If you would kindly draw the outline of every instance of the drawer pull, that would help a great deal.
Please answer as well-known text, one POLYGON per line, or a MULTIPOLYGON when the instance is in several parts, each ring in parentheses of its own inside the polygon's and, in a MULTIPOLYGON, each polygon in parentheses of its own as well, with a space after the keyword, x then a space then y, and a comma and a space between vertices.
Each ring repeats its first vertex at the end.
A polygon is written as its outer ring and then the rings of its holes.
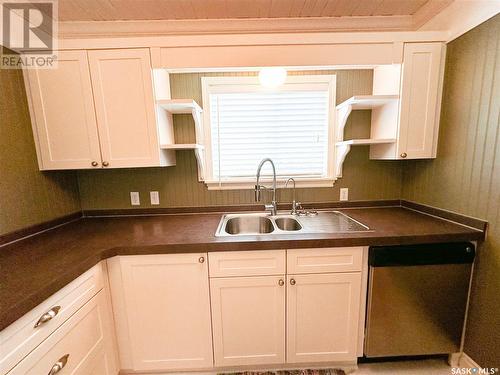
POLYGON ((69 354, 66 354, 57 361, 52 367, 48 374, 49 375, 54 375, 56 374, 64 368, 67 363, 69 356, 69 354))
POLYGON ((284 280, 280 279, 278 282, 279 287, 280 286, 283 286, 284 284, 284 280))
POLYGON ((205 262, 205 258, 203 257, 201 257, 198 259, 199 263, 204 263, 205 262))
POLYGON ((291 285, 295 285, 296 284, 296 280, 292 278, 291 280, 290 278, 290 283, 291 285))
POLYGON ((58 313, 61 308, 61 306, 55 306, 41 316, 34 326, 34 328, 36 328, 40 326, 54 318, 58 313))

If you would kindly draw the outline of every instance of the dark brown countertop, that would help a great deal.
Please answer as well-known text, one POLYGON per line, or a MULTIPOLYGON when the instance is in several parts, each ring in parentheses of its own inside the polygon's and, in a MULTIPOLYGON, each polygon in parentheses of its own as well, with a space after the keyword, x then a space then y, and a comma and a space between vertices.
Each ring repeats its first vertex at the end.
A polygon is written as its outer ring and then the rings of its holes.
POLYGON ((221 213, 143 216, 84 218, 0 248, 0 268, 1 274, 0 297, 0 330, 6 327, 103 259, 119 255, 245 250, 348 246, 389 245, 482 240, 485 232, 402 207, 379 207, 375 208, 357 208, 340 210, 373 229, 368 232, 325 234, 297 234, 265 236, 214 237, 221 213))

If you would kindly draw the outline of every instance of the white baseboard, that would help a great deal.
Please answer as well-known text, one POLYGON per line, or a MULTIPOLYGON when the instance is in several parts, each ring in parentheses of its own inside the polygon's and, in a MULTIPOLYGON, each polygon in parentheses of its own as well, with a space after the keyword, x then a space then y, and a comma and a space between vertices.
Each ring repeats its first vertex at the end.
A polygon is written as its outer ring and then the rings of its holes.
POLYGON ((463 353, 461 352, 457 352, 455 353, 451 353, 448 357, 448 362, 449 366, 455 368, 460 367, 460 359, 463 353))
POLYGON ((459 360, 459 367, 466 368, 480 368, 480 366, 470 357, 465 353, 462 353, 459 360))

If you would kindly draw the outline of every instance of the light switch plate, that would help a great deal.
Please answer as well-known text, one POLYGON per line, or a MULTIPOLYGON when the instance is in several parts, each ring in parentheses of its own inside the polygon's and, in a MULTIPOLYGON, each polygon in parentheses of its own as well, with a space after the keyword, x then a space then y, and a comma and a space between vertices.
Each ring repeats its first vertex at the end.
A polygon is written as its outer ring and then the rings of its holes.
POLYGON ((348 188, 341 188, 340 191, 340 201, 347 201, 348 199, 348 188))
POLYGON ((159 192, 157 191, 150 191, 150 201, 151 205, 158 205, 160 204, 159 199, 159 192))
POLYGON ((140 199, 139 192, 130 192, 130 195, 131 205, 140 205, 140 199))

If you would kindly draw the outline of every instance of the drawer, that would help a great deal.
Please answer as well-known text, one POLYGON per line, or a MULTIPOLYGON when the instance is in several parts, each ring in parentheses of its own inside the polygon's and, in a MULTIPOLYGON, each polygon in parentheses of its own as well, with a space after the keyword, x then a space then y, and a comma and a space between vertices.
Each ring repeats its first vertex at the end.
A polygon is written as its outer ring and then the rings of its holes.
POLYGON ((98 292, 103 288, 103 275, 102 264, 100 263, 89 270, 67 285, 29 312, 12 324, 0 332, 0 341, 2 344, 2 353, 0 361, 0 375, 7 372, 58 328, 63 323, 98 292), (49 319, 35 327, 40 318, 48 313, 54 316, 45 315, 49 319))
POLYGON ((10 371, 7 375, 16 375, 20 374, 33 375, 49 374, 52 368, 60 361, 65 364, 60 374, 80 374, 85 375, 99 372, 99 375, 111 374, 113 370, 112 363, 106 355, 106 348, 105 335, 108 327, 104 326, 110 322, 107 313, 104 291, 101 291, 64 323, 39 346, 10 371))
POLYGON ((287 251, 287 274, 305 274, 320 273, 343 272, 361 271, 362 267, 363 247, 337 247, 333 248, 292 249, 287 251))
POLYGON ((249 276, 270 275, 279 275, 285 274, 285 250, 263 250, 261 251, 243 251, 217 252, 209 253, 208 257, 209 261, 209 277, 249 276))

